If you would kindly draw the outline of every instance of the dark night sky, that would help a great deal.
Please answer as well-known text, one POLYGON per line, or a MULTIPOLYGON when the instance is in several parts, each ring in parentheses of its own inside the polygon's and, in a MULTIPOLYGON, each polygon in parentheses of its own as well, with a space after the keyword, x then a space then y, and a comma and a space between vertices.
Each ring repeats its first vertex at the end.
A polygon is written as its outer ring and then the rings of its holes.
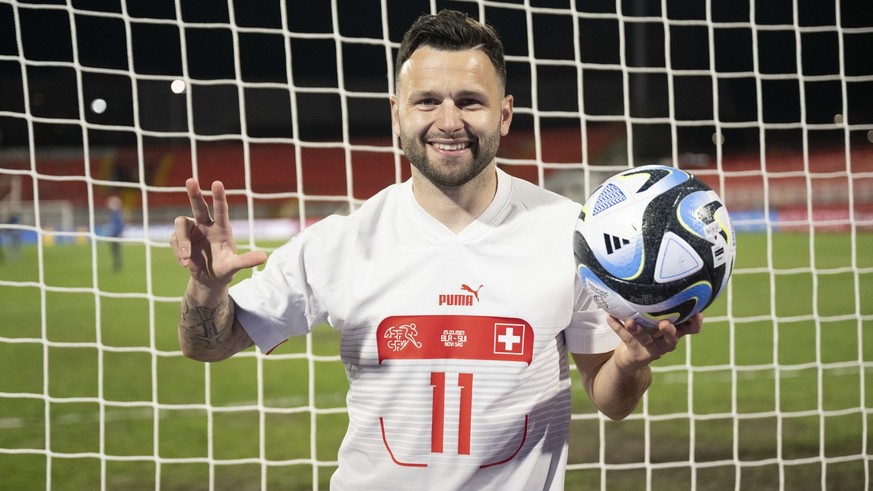
MULTIPOLYGON (((26 67, 32 114, 45 118, 79 119, 77 88, 80 75, 86 103, 99 96, 109 103, 105 114, 86 113, 87 121, 110 125, 133 125, 131 68, 135 75, 142 128, 161 131, 186 129, 184 96, 174 96, 167 91, 168 78, 187 74, 196 81, 192 93, 195 126, 204 134, 241 131, 236 78, 248 83, 278 85, 245 88, 246 122, 250 136, 290 136, 285 43, 279 2, 268 0, 237 0, 229 13, 226 0, 181 0, 181 18, 186 24, 183 49, 174 1, 73 0, 78 64, 87 68, 78 73, 65 63, 74 61, 70 14, 63 0, 18 3, 17 12, 24 56, 33 62, 26 67), (227 26, 231 21, 240 28, 235 33, 227 26)), ((609 0, 531 0, 530 6, 565 9, 573 5, 580 12, 578 49, 584 68, 583 101, 587 115, 622 116, 623 106, 619 35, 624 28, 627 64, 633 67, 665 67, 669 59, 675 74, 675 117, 681 120, 713 119, 713 82, 707 71, 711 67, 720 75, 716 94, 721 122, 756 122, 759 110, 753 60, 755 45, 748 2, 733 0, 667 0, 671 48, 665 51, 661 1, 626 0, 620 3, 621 13, 641 21, 622 24, 615 18, 616 2, 609 0), (705 24, 708 3, 714 30, 705 24), (714 46, 711 53, 708 42, 711 32, 714 46)), ((753 1, 761 95, 760 109, 765 123, 797 123, 805 116, 807 124, 828 125, 843 111, 843 90, 849 107, 848 121, 860 131, 873 123, 873 9, 868 0, 839 1, 842 39, 834 28, 838 13, 833 1, 796 0, 798 31, 784 27, 795 23, 791 0, 753 1), (805 108, 798 79, 799 65, 804 77, 805 108), (847 84, 833 76, 843 71, 847 84)), ((291 70, 301 112, 300 131, 304 139, 333 139, 339 131, 339 95, 314 93, 306 88, 344 86, 347 91, 387 94, 389 66, 384 47, 364 40, 397 42, 414 18, 431 7, 429 0, 387 0, 388 33, 383 31, 380 0, 338 0, 337 29, 344 38, 339 76, 335 40, 327 36, 335 31, 331 1, 287 1, 287 26, 291 34, 291 70)), ((539 65, 539 92, 531 94, 529 50, 539 59, 573 60, 575 47, 572 18, 543 11, 528 17, 518 0, 491 4, 484 9, 487 20, 498 28, 506 46, 510 74, 509 89, 516 97, 516 107, 530 107, 535 95, 542 111, 577 111, 577 70, 574 66, 539 65), (535 34, 530 44, 526 32, 535 34)), ((0 2, 0 145, 26 145, 27 131, 22 119, 8 114, 24 114, 21 67, 13 4, 0 2)), ((667 75, 655 72, 630 74, 630 114, 636 118, 661 118, 669 116, 667 75)), ((354 97, 347 98, 352 131, 389 133, 387 97, 354 97)), ((81 131, 72 125, 59 123, 45 140, 58 144, 74 143, 81 131)), ((94 140, 112 143, 127 141, 120 132, 95 132, 94 140)), ((440 2, 436 5, 477 13, 479 7, 472 2, 440 2)), ((710 145, 711 127, 700 129, 701 146, 710 145)), ((841 136, 822 128, 821 138, 841 136)), ((797 138, 788 130, 786 139, 797 138)))

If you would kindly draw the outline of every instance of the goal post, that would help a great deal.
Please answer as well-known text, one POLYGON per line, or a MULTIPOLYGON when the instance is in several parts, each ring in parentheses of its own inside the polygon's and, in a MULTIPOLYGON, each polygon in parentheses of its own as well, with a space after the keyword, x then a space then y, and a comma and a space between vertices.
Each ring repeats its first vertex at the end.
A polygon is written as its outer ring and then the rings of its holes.
POLYGON ((336 335, 327 325, 285 343, 268 356, 251 349, 219 364, 201 364, 182 357, 176 337, 177 314, 188 272, 176 265, 167 243, 175 216, 191 214, 183 183, 187 177, 225 182, 238 247, 268 251, 331 213, 349 213, 385 186, 408 179, 410 170, 391 128, 389 101, 394 88, 394 57, 405 29, 421 13, 455 8, 496 26, 507 49, 507 92, 514 96, 513 122, 497 157, 501 169, 581 202, 607 177, 631 166, 654 163, 674 164, 704 180, 724 199, 738 233, 737 263, 729 286, 706 313, 705 329, 653 364, 654 382, 637 410, 622 422, 609 421, 590 404, 575 373, 567 489, 870 489, 870 422, 873 351, 873 187, 873 13, 861 2, 643 1, 337 0, 330 2, 133 2, 0 0, 0 313, 0 476, 14 489, 327 489, 348 420, 345 404, 346 378, 336 335), (124 234, 110 235, 110 196, 120 197, 124 234))

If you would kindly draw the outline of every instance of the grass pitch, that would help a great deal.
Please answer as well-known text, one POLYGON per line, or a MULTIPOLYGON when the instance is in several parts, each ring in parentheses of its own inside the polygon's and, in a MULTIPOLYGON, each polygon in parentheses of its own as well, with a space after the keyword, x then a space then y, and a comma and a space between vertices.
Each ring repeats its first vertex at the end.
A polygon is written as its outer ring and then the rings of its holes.
MULTIPOLYGON (((106 242, 78 244, 23 248, 20 261, 0 263, 0 294, 3 316, 0 337, 0 489, 47 489, 166 489, 312 489, 314 480, 326 489, 347 420, 343 407, 347 382, 338 356, 338 336, 325 326, 308 337, 290 340, 265 359, 251 350, 223 363, 206 365, 180 357, 175 330, 179 299, 188 278, 165 246, 124 244, 124 270, 113 273, 106 242)), ((761 235, 740 235, 737 268, 731 287, 708 311, 704 331, 655 364, 655 382, 639 409, 624 422, 609 422, 598 417, 575 377, 568 489, 620 489, 734 489, 778 489, 781 480, 785 489, 863 489, 870 436, 865 419, 873 404, 873 320, 873 234, 826 234, 761 235)))

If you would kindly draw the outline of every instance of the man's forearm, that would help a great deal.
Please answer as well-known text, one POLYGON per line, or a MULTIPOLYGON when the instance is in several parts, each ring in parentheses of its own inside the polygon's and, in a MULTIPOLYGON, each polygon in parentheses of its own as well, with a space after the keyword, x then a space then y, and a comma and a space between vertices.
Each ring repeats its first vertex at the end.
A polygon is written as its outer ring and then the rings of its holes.
POLYGON ((190 284, 181 305, 178 331, 180 345, 184 356, 201 361, 220 361, 252 345, 251 341, 235 318, 235 304, 225 291, 206 295, 190 284))
POLYGON ((604 364, 594 380, 591 389, 591 396, 600 411, 612 419, 617 420, 623 419, 633 411, 652 382, 651 369, 647 366, 632 372, 627 372, 619 369, 611 359, 604 364))

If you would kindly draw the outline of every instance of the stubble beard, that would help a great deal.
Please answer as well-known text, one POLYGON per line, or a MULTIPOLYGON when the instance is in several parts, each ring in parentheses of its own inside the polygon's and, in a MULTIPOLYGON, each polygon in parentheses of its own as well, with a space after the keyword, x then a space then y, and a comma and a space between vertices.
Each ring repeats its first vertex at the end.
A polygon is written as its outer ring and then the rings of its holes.
POLYGON ((427 179, 434 184, 441 187, 459 187, 469 182, 479 175, 495 158, 500 144, 500 131, 496 131, 477 141, 471 146, 472 160, 468 163, 453 162, 444 164, 437 162, 432 162, 428 157, 427 145, 414 135, 401 132, 400 138, 402 147, 407 158, 414 167, 427 179))

